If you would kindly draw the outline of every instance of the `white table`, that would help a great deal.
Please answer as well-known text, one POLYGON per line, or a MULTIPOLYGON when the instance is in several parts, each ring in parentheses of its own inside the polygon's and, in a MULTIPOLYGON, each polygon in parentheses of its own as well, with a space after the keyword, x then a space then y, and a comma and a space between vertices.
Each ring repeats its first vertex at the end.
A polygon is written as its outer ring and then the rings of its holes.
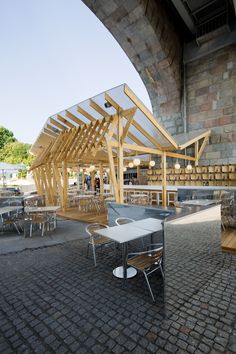
POLYGON ((144 219, 137 221, 135 221, 132 225, 134 224, 135 227, 138 227, 142 229, 148 230, 152 232, 156 232, 162 230, 163 226, 163 220, 159 219, 151 218, 146 218, 148 219, 144 219))
POLYGON ((149 218, 138 221, 135 221, 130 223, 99 230, 96 231, 97 234, 107 237, 121 244, 122 244, 122 250, 123 266, 116 267, 113 271, 113 275, 119 278, 130 278, 136 275, 137 271, 132 267, 127 268, 127 259, 128 247, 127 249, 128 242, 150 235, 154 232, 159 231, 163 229, 163 224, 162 220, 158 220, 153 218, 149 218))
POLYGON ((206 206, 214 204, 218 204, 220 201, 221 200, 211 199, 195 199, 191 200, 186 200, 181 202, 181 204, 187 205, 200 206, 206 206))
POLYGON ((23 208, 22 206, 10 206, 8 207, 1 207, 0 210, 0 218, 2 223, 3 221, 3 216, 4 214, 8 214, 9 217, 10 213, 15 211, 17 212, 23 208))
POLYGON ((0 215, 2 216, 4 214, 9 214, 11 212, 16 211, 22 209, 22 206, 10 206, 8 207, 1 207, 0 210, 0 215))
POLYGON ((60 210, 60 206, 46 206, 44 207, 25 207, 24 211, 27 213, 48 212, 56 212, 59 208, 60 210))

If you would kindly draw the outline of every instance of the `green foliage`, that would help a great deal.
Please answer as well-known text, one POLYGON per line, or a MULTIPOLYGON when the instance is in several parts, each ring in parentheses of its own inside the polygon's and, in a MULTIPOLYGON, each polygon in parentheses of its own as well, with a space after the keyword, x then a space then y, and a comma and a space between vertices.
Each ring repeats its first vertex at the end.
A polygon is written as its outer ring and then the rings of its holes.
POLYGON ((19 172, 17 176, 19 179, 23 179, 27 177, 27 169, 21 169, 23 170, 19 170, 19 172))
POLYGON ((0 129, 0 150, 7 144, 11 142, 15 142, 16 140, 14 136, 13 132, 12 132, 6 128, 5 128, 1 126, 0 129))
POLYGON ((1 150, 0 148, 0 161, 2 161, 13 164, 21 163, 27 165, 31 165, 33 158, 34 157, 29 154, 30 145, 16 141, 15 142, 11 142, 6 144, 1 150))
MULTIPOLYGON (((3 127, 0 127, 0 161, 13 164, 17 164, 21 163, 30 166, 32 162, 33 158, 33 156, 29 154, 29 152, 31 145, 29 144, 22 143, 16 140, 13 133, 9 130, 3 127)), ((27 171, 22 171, 23 176, 26 172, 27 171)))

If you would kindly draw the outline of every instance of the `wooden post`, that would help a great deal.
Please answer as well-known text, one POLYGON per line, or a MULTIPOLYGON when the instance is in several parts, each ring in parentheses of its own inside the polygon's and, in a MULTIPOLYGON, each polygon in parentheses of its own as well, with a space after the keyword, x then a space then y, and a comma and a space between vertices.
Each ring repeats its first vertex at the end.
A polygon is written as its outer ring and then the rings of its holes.
POLYGON ((61 202, 61 206, 62 206, 63 200, 63 189, 61 181, 61 176, 59 170, 55 164, 55 163, 52 164, 54 175, 55 176, 58 189, 58 194, 59 192, 61 202))
POLYGON ((44 168, 45 167, 41 167, 41 177, 43 182, 45 193, 45 201, 46 205, 50 204, 50 190, 48 184, 48 182, 46 176, 46 172, 44 168))
POLYGON ((107 144, 107 149, 109 162, 110 176, 110 187, 112 183, 112 185, 114 192, 115 199, 118 204, 119 202, 119 195, 117 183, 115 169, 114 162, 111 145, 110 140, 109 142, 107 138, 106 140, 107 144))
POLYGON ((100 194, 104 194, 104 190, 103 175, 103 166, 101 163, 99 167, 100 175, 100 194))
POLYGON ((199 141, 196 141, 195 144, 195 158, 196 158, 195 162, 195 166, 198 166, 198 155, 199 145, 199 141))
POLYGON ((45 165, 45 174, 47 186, 47 190, 48 198, 49 205, 52 205, 53 203, 53 188, 52 181, 51 166, 49 165, 45 165))
POLYGON ((123 119, 118 110, 118 181, 119 199, 119 203, 124 203, 123 185, 124 183, 124 173, 123 154, 123 119))
POLYGON ((167 202, 166 189, 166 153, 164 150, 163 153, 161 160, 162 166, 162 206, 165 207, 167 206, 167 202))
POLYGON ((62 205, 63 211, 66 211, 68 204, 68 177, 67 168, 67 164, 64 160, 62 163, 63 185, 63 196, 62 205))
POLYGON ((95 171, 92 171, 91 174, 91 183, 92 191, 95 191, 95 171))
POLYGON ((137 178, 139 185, 140 183, 140 166, 137 166, 137 178))
POLYGON ((83 169, 82 172, 82 178, 81 176, 82 180, 82 190, 84 193, 85 187, 84 183, 85 175, 85 169, 83 169))

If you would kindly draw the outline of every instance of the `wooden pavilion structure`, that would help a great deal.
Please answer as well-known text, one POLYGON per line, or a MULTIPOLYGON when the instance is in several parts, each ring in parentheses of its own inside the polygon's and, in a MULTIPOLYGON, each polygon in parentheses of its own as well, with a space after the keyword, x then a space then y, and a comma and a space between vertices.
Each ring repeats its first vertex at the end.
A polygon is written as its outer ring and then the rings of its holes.
MULTIPOLYGON (((123 178, 124 168, 133 158, 138 156, 148 163, 148 155, 161 157, 162 175, 162 196, 163 206, 166 206, 166 158, 182 159, 197 164, 208 141, 210 131, 200 131, 196 134, 183 134, 172 136, 165 130, 154 116, 127 85, 123 84, 80 103, 49 117, 32 148, 30 152, 36 156, 31 167, 34 177, 38 194, 46 194, 48 203, 53 205, 55 194, 59 193, 63 209, 67 209, 68 181, 68 168, 85 168, 92 164, 96 166, 102 176, 105 168, 109 167, 110 173, 110 181, 113 187, 116 202, 124 203, 123 188, 123 178)), ((101 192, 103 192, 103 182, 101 177, 101 192)))

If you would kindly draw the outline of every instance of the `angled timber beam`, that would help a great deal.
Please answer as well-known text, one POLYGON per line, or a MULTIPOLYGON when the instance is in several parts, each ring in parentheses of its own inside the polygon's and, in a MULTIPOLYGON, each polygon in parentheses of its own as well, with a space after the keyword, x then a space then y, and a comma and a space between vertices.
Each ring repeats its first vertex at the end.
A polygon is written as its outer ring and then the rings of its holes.
POLYGON ((91 114, 86 111, 81 107, 78 105, 77 106, 77 111, 85 117, 90 121, 91 121, 91 122, 96 120, 96 118, 94 118, 91 114))
POLYGON ((85 135, 88 128, 88 125, 84 125, 80 128, 82 129, 78 132, 78 134, 76 138, 76 145, 75 143, 74 148, 71 152, 72 153, 70 158, 73 160, 75 157, 80 147, 81 140, 85 135))
POLYGON ((197 141, 198 141, 203 138, 208 137, 210 136, 211 130, 209 130, 199 135, 183 144, 179 145, 178 149, 182 150, 191 145, 197 141))
POLYGON ((84 124, 85 123, 73 114, 67 110, 65 110, 65 115, 77 124, 80 125, 84 124))
MULTIPOLYGON (((125 149, 136 151, 145 154, 151 154, 163 156, 163 151, 161 150, 143 146, 140 146, 132 144, 128 144, 124 143, 123 146, 124 150, 125 149)), ((165 151, 167 157, 173 157, 186 160, 195 161, 195 157, 184 155, 167 151, 166 153, 165 151)), ((111 146, 117 148, 118 146, 118 142, 112 141, 111 144, 111 146)))
POLYGON ((65 130, 68 128, 66 127, 60 123, 56 121, 56 120, 51 117, 48 119, 50 119, 50 123, 52 124, 61 130, 65 130))
POLYGON ((209 138, 209 136, 206 136, 203 141, 197 155, 196 160, 198 161, 200 158, 208 142, 209 138))
POLYGON ((115 170, 115 168, 113 156, 111 144, 111 142, 106 139, 107 148, 108 156, 110 171, 110 175, 114 191, 115 198, 116 202, 119 202, 119 198, 118 187, 115 170))
POLYGON ((64 124, 70 128, 73 128, 74 126, 74 125, 60 115, 58 113, 57 115, 57 119, 64 124))
POLYGON ((46 128, 43 129, 43 130, 45 134, 46 134, 54 138, 55 138, 59 135, 46 128))
POLYGON ((104 117, 108 116, 109 114, 97 104, 94 100, 90 99, 90 107, 91 107, 97 112, 104 117))
POLYGON ((59 135, 61 131, 61 129, 56 128, 50 124, 48 122, 46 125, 46 128, 50 130, 54 133, 55 133, 59 135))
POLYGON ((86 153, 89 153, 87 152, 91 151, 92 148, 95 147, 97 140, 99 137, 100 133, 104 127, 104 125, 106 122, 105 118, 104 118, 100 121, 99 126, 95 134, 94 135, 92 142, 91 142, 90 146, 87 147, 86 153))
MULTIPOLYGON (((120 110, 120 114, 128 120, 130 119, 126 117, 130 115, 129 114, 133 112, 133 117, 137 109, 137 107, 136 106, 129 109, 125 110, 113 99, 107 94, 105 96, 107 100, 115 109, 119 109, 120 110)), ((139 123, 134 120, 134 116, 131 123, 134 127, 143 135, 156 147, 160 149, 162 148, 160 144, 147 132, 143 128, 139 123)), ((135 137, 135 140, 133 140, 134 135, 128 131, 128 128, 126 133, 128 137, 132 140, 137 143, 137 139, 139 139, 135 137)), ((139 146, 140 144, 140 140, 139 141, 139 146)), ((142 143, 141 143, 142 146, 144 144, 142 143)))
POLYGON ((84 141, 84 145, 81 149, 79 153, 81 155, 83 154, 86 149, 89 145, 90 141, 92 138, 99 124, 99 120, 96 120, 96 122, 91 122, 91 126, 89 131, 87 135, 87 139, 84 141))
POLYGON ((177 143, 175 141, 172 137, 157 121, 152 114, 147 108, 138 98, 127 85, 124 85, 124 92, 130 99, 140 110, 148 119, 159 131, 169 142, 172 145, 177 149, 178 147, 177 143))
POLYGON ((135 110, 134 110, 130 113, 126 115, 126 117, 127 121, 125 126, 123 130, 123 139, 124 141, 129 131, 129 129, 131 125, 134 118, 134 115, 136 111, 136 107, 135 110))

